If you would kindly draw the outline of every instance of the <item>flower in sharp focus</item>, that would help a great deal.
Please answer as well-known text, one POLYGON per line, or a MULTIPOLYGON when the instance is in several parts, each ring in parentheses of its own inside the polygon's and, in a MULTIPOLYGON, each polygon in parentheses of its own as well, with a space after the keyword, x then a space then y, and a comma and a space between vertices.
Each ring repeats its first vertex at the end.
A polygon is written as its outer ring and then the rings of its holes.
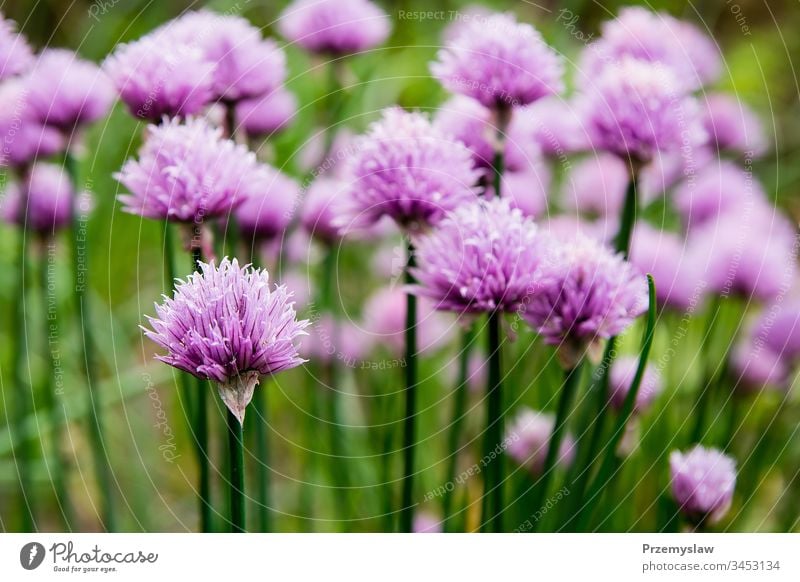
POLYGON ((674 450, 670 455, 671 488, 673 496, 683 514, 696 525, 707 521, 712 524, 718 522, 727 512, 731 504, 736 482, 736 466, 732 458, 715 449, 708 449, 697 445, 685 454, 674 450))
POLYGON ((222 138, 222 131, 199 118, 182 123, 172 120, 159 126, 150 126, 138 160, 129 160, 115 176, 132 194, 119 196, 125 211, 152 219, 182 222, 201 222, 206 219, 225 216, 239 204, 253 196, 263 185, 258 172, 264 169, 256 161, 255 155, 244 146, 222 138))
MULTIPOLYGON (((536 477, 542 473, 549 446, 551 435, 554 429, 555 419, 553 415, 523 407, 510 424, 506 431, 507 451, 510 457, 519 464, 524 466, 536 477)), ((570 466, 574 459, 574 439, 567 434, 561 444, 557 460, 557 464, 564 466, 570 466)))
POLYGON ((542 335, 547 343, 559 346, 560 354, 564 362, 571 365, 581 357, 587 348, 593 353, 598 341, 619 334, 647 309, 648 295, 646 279, 636 268, 596 240, 583 236, 578 236, 572 240, 551 245, 549 254, 542 262, 537 291, 526 305, 523 315, 530 325, 542 335))
POLYGON ((69 132, 78 125, 95 121, 105 116, 109 110, 114 100, 114 91, 108 76, 95 64, 80 58, 72 51, 63 49, 47 49, 39 57, 27 82, 29 93, 28 98, 33 114, 41 123, 56 127, 62 131, 69 132))
POLYGON ((103 64, 103 68, 111 79, 118 93, 132 115, 157 123, 165 116, 170 117, 187 116, 197 114, 212 100, 215 65, 205 60, 202 51, 194 44, 183 44, 170 37, 164 30, 158 30, 135 42, 119 45, 103 64))
MULTIPOLYGON (((624 356, 615 360, 611 368, 609 380, 610 403, 615 409, 620 410, 631 388, 638 365, 638 357, 624 356)), ((649 407, 662 391, 662 379, 660 373, 648 364, 645 368, 635 402, 634 410, 640 414, 649 407)))
POLYGON ((33 52, 24 36, 17 32, 16 23, 0 14, 0 80, 4 80, 10 77, 26 72, 32 65, 34 61, 33 52))
POLYGON ((702 102, 704 106, 704 126, 711 142, 720 150, 725 150, 744 154, 749 157, 762 155, 767 148, 767 142, 763 127, 755 112, 734 96, 723 93, 713 93, 705 96, 702 102))
POLYGON ((295 215, 296 208, 299 203, 300 187, 296 180, 269 166, 263 166, 257 171, 252 173, 250 178, 251 182, 247 187, 248 195, 235 210, 236 222, 243 240, 249 245, 253 240, 269 240, 280 236, 286 231, 295 215))
POLYGON ((440 223, 437 228, 417 241, 417 267, 412 271, 419 284, 413 287, 415 293, 432 299, 437 309, 462 312, 514 311, 535 293, 537 274, 545 252, 546 241, 539 236, 535 224, 520 211, 512 208, 506 199, 493 198, 489 200, 478 200, 459 207, 440 223))
POLYGON ((262 38, 261 31, 241 16, 218 14, 208 10, 188 12, 164 26, 164 32, 181 44, 198 46, 202 52, 205 60, 214 65, 213 78, 214 99, 229 102, 237 102, 244 99, 262 96, 275 90, 282 84, 286 75, 286 56, 274 40, 262 38))
POLYGON ((434 224, 454 208, 477 197, 473 189, 479 174, 474 168, 471 153, 463 144, 454 141, 433 126, 425 115, 394 107, 384 110, 381 119, 371 125, 366 135, 359 137, 349 161, 349 178, 351 182, 352 212, 358 222, 373 223, 386 214, 404 228, 422 227, 434 224))
POLYGON ((297 0, 286 8, 279 18, 278 27, 283 36, 311 52, 338 56, 361 52, 376 47, 385 41, 391 29, 391 23, 387 15, 376 5, 368 0, 297 0))
POLYGON ((538 31, 528 24, 518 23, 512 14, 493 14, 483 19, 476 19, 459 26, 455 35, 438 54, 438 60, 431 64, 431 71, 449 91, 473 98, 492 110, 506 110, 512 107, 527 105, 545 96, 558 93, 563 89, 563 63, 557 53, 546 44, 538 31))
POLYGON ((33 165, 23 182, 10 184, 2 205, 2 216, 8 222, 21 225, 43 234, 53 234, 58 230, 69 225, 72 218, 73 207, 77 204, 80 211, 87 211, 91 209, 91 199, 87 192, 76 200, 70 179, 60 165, 39 162, 33 165), (27 208, 19 207, 24 202, 27 208))
POLYGON ((298 354, 297 344, 309 322, 297 320, 290 292, 281 285, 271 290, 268 271, 239 266, 238 261, 225 259, 218 265, 201 263, 199 271, 178 282, 172 298, 165 297, 163 303, 156 306, 156 317, 148 317, 151 329, 144 328, 145 335, 168 352, 157 359, 200 378, 215 382, 226 405, 242 423, 246 407, 261 376, 274 374, 300 365, 305 361, 298 354))
POLYGON ((676 151, 687 145, 701 144, 706 137, 700 119, 699 108, 695 99, 682 89, 673 71, 659 64, 625 58, 617 64, 605 67, 595 79, 585 96, 586 121, 594 146, 641 163, 649 162, 659 151, 676 151))
POLYGON ((254 137, 263 136, 271 136, 281 131, 294 121, 297 110, 297 100, 294 94, 284 88, 279 88, 264 96, 240 101, 236 107, 236 114, 237 124, 241 125, 248 136, 254 137))
POLYGON ((64 138, 57 129, 42 125, 32 112, 25 82, 21 79, 14 78, 3 81, 0 85, 0 141, 3 145, 0 151, 0 167, 22 167, 40 158, 49 156, 63 150, 64 138))

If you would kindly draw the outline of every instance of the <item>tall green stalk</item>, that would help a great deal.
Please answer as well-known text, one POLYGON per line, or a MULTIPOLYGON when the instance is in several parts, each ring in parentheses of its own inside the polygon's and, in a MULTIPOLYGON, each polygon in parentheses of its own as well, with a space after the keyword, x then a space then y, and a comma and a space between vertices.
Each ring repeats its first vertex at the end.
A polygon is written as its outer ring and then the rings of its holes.
POLYGON ((638 206, 638 180, 639 164, 631 160, 630 169, 629 180, 623 204, 619 229, 614 239, 614 246, 616 251, 624 254, 626 260, 630 253, 630 243, 637 216, 638 206))
POLYGON ((244 473, 243 436, 243 428, 239 420, 231 411, 227 410, 228 451, 229 455, 229 483, 230 517, 231 533, 240 533, 245 531, 245 496, 244 473))
MULTIPOLYGON (((405 354, 406 358, 405 377, 405 413, 403 427, 403 472, 399 531, 404 532, 411 532, 413 527, 413 493, 415 462, 417 397, 418 382, 417 359, 416 313, 417 309, 416 295, 408 293, 406 297, 405 354)), ((415 282, 411 271, 415 266, 414 245, 409 240, 407 250, 407 263, 405 271, 405 282, 409 285, 415 282)))
POLYGON ((487 413, 484 445, 485 477, 484 481, 485 485, 481 526, 482 531, 493 532, 503 532, 503 518, 504 454, 496 452, 502 443, 504 430, 504 419, 503 390, 501 372, 501 323, 502 313, 496 310, 488 314, 488 358, 487 413))
MULTIPOLYGON (((102 393, 94 388, 98 377, 95 356, 96 349, 91 321, 91 295, 88 288, 88 240, 86 224, 77 213, 73 210, 71 224, 71 232, 75 306, 81 341, 83 366, 86 379, 89 403, 89 422, 90 440, 97 483, 102 501, 102 524, 106 531, 114 532, 116 524, 112 488, 111 468, 104 441, 102 393)), ((73 186, 76 195, 81 190, 79 185, 77 162, 73 155, 68 151, 65 156, 64 165, 73 186)))
POLYGON ((256 500, 258 504, 258 526, 260 532, 267 532, 271 531, 270 508, 270 489, 271 485, 270 474, 270 450, 267 432, 268 428, 268 417, 267 394, 265 387, 261 386, 255 390, 253 398, 253 407, 257 410, 254 430, 256 443, 257 469, 257 491, 256 500))

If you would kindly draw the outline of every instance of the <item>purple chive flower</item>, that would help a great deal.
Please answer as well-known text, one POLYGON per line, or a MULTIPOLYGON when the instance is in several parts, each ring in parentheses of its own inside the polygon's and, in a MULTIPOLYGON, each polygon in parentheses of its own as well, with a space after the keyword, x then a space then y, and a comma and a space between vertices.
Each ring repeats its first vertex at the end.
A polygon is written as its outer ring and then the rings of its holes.
POLYGON ((540 150, 544 155, 554 158, 562 157, 567 154, 586 150, 590 148, 590 135, 583 119, 582 103, 578 100, 566 101, 557 96, 549 96, 541 99, 529 106, 517 110, 512 120, 512 127, 516 128, 517 134, 526 139, 531 139, 538 145, 540 150))
POLYGON ((70 223, 74 204, 79 204, 78 210, 89 210, 91 206, 91 199, 86 193, 76 200, 70 179, 60 166, 47 163, 37 163, 32 166, 26 179, 21 184, 13 183, 9 185, 2 207, 3 218, 10 223, 22 225, 44 235, 53 234, 58 230, 67 227, 70 223), (20 207, 21 203, 25 203, 25 208, 20 207))
POLYGON ((281 13, 278 28, 283 36, 311 52, 336 56, 352 54, 371 49, 383 43, 388 36, 391 29, 391 23, 387 15, 377 6, 368 0, 296 0, 281 13))
POLYGON ((567 243, 572 241, 577 237, 588 237, 602 244, 608 244, 616 234, 617 226, 616 217, 603 217, 594 221, 585 219, 575 214, 563 214, 551 216, 539 223, 539 231, 558 241, 567 243))
POLYGON ((657 64, 626 58, 616 65, 609 65, 602 70, 586 96, 587 125, 594 145, 627 159, 631 158, 642 163, 649 162, 658 151, 676 151, 685 145, 699 144, 706 138, 700 122, 698 106, 694 98, 684 92, 672 70, 657 64))
POLYGON ((640 272, 652 274, 656 283, 656 298, 659 305, 683 312, 697 309, 704 296, 707 284, 697 262, 693 260, 684 238, 674 233, 657 230, 646 223, 640 221, 635 228, 632 239, 630 261, 640 272))
POLYGON ((59 129, 64 132, 72 131, 76 126, 98 120, 107 114, 114 100, 114 91, 109 79, 101 69, 93 63, 80 59, 73 51, 62 49, 47 49, 42 53, 33 69, 27 82, 29 93, 28 97, 33 115, 42 123, 59 129))
POLYGON ((342 216, 346 214, 349 203, 350 187, 347 182, 324 175, 314 180, 307 192, 301 213, 301 224, 309 235, 327 245, 333 245, 342 239, 344 235, 350 233, 348 224, 342 224, 342 216))
POLYGON ((6 18, 0 13, 0 80, 4 80, 28 71, 32 65, 34 60, 33 53, 25 37, 17 32, 17 27, 14 21, 6 18))
POLYGON ((756 340, 750 338, 746 341, 742 342, 734 349, 731 360, 732 372, 732 378, 737 382, 736 387, 748 392, 755 392, 766 389, 786 390, 789 386, 790 368, 787 362, 782 356, 756 340))
POLYGON ((676 209, 680 214, 688 228, 699 225, 714 219, 722 213, 743 210, 747 204, 756 199, 763 200, 766 196, 759 183, 753 178, 752 173, 746 171, 729 161, 720 161, 706 167, 696 176, 680 185, 675 192, 673 198, 676 209))
MULTIPOLYGON (((506 431, 507 451, 509 455, 514 461, 528 469, 535 477, 542 473, 549 446, 550 439, 555 425, 555 419, 553 415, 535 411, 524 406, 512 421, 506 431)), ((560 447, 557 464, 568 467, 573 462, 575 453, 574 449, 575 445, 572 436, 566 433, 560 447)))
MULTIPOLYGON (((362 331, 368 338, 371 343, 377 343, 388 348, 393 355, 399 357, 403 354, 405 343, 404 333, 406 329, 406 292, 402 287, 388 288, 380 289, 369 297, 365 303, 363 318, 361 325, 362 331)), ((434 310, 430 301, 424 299, 419 302, 416 326, 418 347, 421 352, 431 352, 440 348, 451 339, 452 322, 441 313, 434 310)))
POLYGON ((708 166, 718 161, 718 156, 707 144, 697 145, 686 144, 679 150, 673 150, 665 152, 657 152, 649 164, 640 172, 639 187, 643 201, 651 201, 656 199, 683 179, 689 179, 701 172, 708 166))
POLYGON ((442 533, 443 529, 443 525, 440 518, 430 513, 422 511, 415 514, 413 521, 413 533, 442 533))
POLYGON ((263 38, 258 28, 240 16, 218 14, 208 10, 188 12, 163 27, 165 33, 181 44, 198 46, 207 62, 214 64, 213 81, 214 98, 227 102, 237 102, 243 99, 258 97, 274 91, 282 84, 286 75, 285 55, 275 41, 263 38))
POLYGON ((353 202, 352 210, 362 222, 373 223, 386 214, 403 228, 414 228, 434 224, 450 210, 477 197, 472 188, 478 180, 478 172, 474 169, 470 151, 459 142, 455 142, 431 125, 427 117, 419 113, 406 112, 399 108, 384 109, 381 120, 372 124, 367 134, 359 139, 350 160, 351 195, 353 202))
POLYGON ((430 233, 420 238, 417 248, 417 268, 412 271, 419 284, 414 288, 417 294, 431 298, 435 303, 437 309, 464 312, 514 311, 530 298, 535 288, 535 280, 544 252, 545 245, 532 220, 510 206, 505 199, 492 198, 488 200, 480 200, 458 207, 430 233))
MULTIPOLYGON (((467 386, 470 392, 477 394, 485 390, 488 376, 488 360, 486 356, 477 349, 473 349, 468 358, 467 371, 467 386)), ((459 380, 459 363, 457 358, 453 357, 450 361, 444 377, 448 388, 453 388, 459 380)))
POLYGON ((648 296, 646 278, 628 262, 594 239, 580 236, 571 241, 553 245, 547 258, 543 261, 537 290, 526 307, 523 316, 544 338, 546 343, 560 346, 561 355, 565 363, 572 364, 580 358, 588 346, 592 354, 599 340, 620 334, 647 308, 648 296))
POLYGON ((213 98, 212 88, 214 79, 215 64, 206 61, 201 50, 194 44, 183 44, 170 37, 165 31, 160 29, 132 43, 119 45, 103 64, 103 68, 111 79, 118 93, 132 115, 138 118, 158 122, 164 117, 183 117, 199 113, 213 98))
POLYGON ((563 64, 559 56, 545 43, 540 34, 531 25, 517 22, 512 14, 494 14, 484 19, 468 21, 458 27, 457 33, 438 54, 438 60, 431 64, 431 71, 449 91, 471 97, 491 110, 506 110, 510 108, 527 105, 545 96, 563 91, 563 64))
MULTIPOLYGON (((609 376, 610 402, 613 407, 618 410, 622 408, 624 402, 631 388, 638 365, 638 357, 627 356, 618 358, 614 362, 609 376)), ((646 366, 635 402, 634 410, 638 413, 644 412, 658 396, 662 390, 662 380, 659 372, 650 366, 646 366)))
POLYGON ((3 81, 0 85, 0 141, 3 145, 0 149, 0 167, 22 167, 40 158, 54 154, 64 149, 64 138, 56 128, 44 126, 33 116, 28 97, 28 91, 23 80, 15 78, 3 81))
POLYGON ((238 261, 224 258, 219 265, 200 263, 200 271, 189 275, 185 281, 178 281, 172 298, 164 297, 164 302, 156 307, 156 317, 147 317, 151 329, 144 328, 145 335, 168 352, 157 359, 202 379, 216 382, 223 401, 232 413, 243 423, 246 407, 261 376, 274 374, 300 365, 305 361, 298 355, 297 342, 309 322, 297 320, 291 293, 283 286, 276 286, 271 291, 268 271, 239 266, 238 261))
POLYGON ((535 169, 518 172, 507 172, 503 174, 501 186, 501 194, 504 199, 508 200, 511 207, 519 209, 525 216, 538 217, 544 215, 547 209, 547 200, 551 179, 551 173, 547 166, 540 164, 535 169))
POLYGON ((263 241, 281 236, 286 230, 293 219, 300 195, 300 186, 297 181, 270 166, 263 166, 257 171, 252 173, 249 179, 251 183, 247 185, 248 195, 235 210, 236 223, 244 240, 250 242, 255 239, 263 241))
POLYGON ((800 303, 796 298, 769 307, 757 322, 754 334, 756 342, 780 357, 791 366, 800 361, 800 303))
POLYGON ((752 157, 762 155, 767 149, 766 137, 761 122, 753 111, 747 105, 731 95, 723 93, 714 93, 705 96, 703 101, 704 107, 703 123, 710 140, 718 149, 731 151, 748 155, 752 157))
POLYGON ((641 61, 661 64, 672 69, 680 81, 690 90, 698 88, 717 79, 722 69, 720 51, 711 39, 696 27, 662 12, 654 12, 641 7, 628 7, 622 9, 616 19, 603 23, 601 38, 589 45, 582 56, 580 70, 588 79, 596 76, 604 68, 627 58, 634 58, 641 61))
POLYGON ((726 514, 731 504, 736 482, 736 466, 732 458, 715 449, 708 449, 697 445, 685 454, 674 450, 670 455, 671 488, 674 498, 683 514, 694 523, 699 524, 705 522, 716 523, 726 514))
POLYGON ((183 222, 201 222, 206 219, 224 216, 245 200, 257 195, 264 184, 258 172, 264 170, 256 161, 255 155, 244 146, 222 138, 222 132, 198 118, 188 120, 184 125, 174 119, 160 126, 150 126, 138 160, 128 160, 115 178, 129 189, 131 195, 119 195, 124 211, 150 218, 183 222))
POLYGON ((354 366, 359 362, 363 362, 368 353, 370 345, 364 335, 362 330, 349 321, 336 321, 329 314, 324 314, 312 322, 312 326, 307 336, 301 339, 301 350, 311 358, 317 361, 324 362, 341 361, 348 366, 354 366))
POLYGON ((259 98, 240 101, 236 107, 236 116, 237 122, 250 137, 271 136, 281 131, 294 121, 297 110, 297 100, 294 94, 283 88, 279 88, 259 98))
POLYGON ((566 178, 566 190, 563 194, 563 202, 565 207, 579 211, 584 214, 591 216, 619 215, 629 180, 629 171, 624 162, 617 156, 604 152, 599 152, 580 161, 574 166, 566 178))

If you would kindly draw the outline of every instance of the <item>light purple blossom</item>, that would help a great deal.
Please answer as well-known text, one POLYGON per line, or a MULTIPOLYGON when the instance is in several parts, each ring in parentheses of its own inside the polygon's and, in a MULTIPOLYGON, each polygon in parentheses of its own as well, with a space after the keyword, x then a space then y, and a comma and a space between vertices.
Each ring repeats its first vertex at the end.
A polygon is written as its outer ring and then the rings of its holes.
POLYGON ((290 292, 281 285, 271 290, 268 271, 239 266, 238 261, 224 258, 219 265, 200 263, 200 270, 177 282, 172 299, 164 296, 164 302, 156 307, 156 317, 147 317, 151 329, 143 328, 146 336, 168 352, 157 359, 202 379, 207 379, 217 383, 222 399, 234 415, 243 423, 245 409, 261 376, 270 375, 301 365, 304 361, 298 354, 297 341, 309 322, 297 320, 290 292))
MULTIPOLYGON (((519 411, 506 430, 506 439, 508 443, 507 452, 514 461, 525 467, 535 476, 541 475, 548 451, 550 439, 555 426, 555 418, 551 414, 535 411, 524 406, 519 411)), ((571 435, 565 433, 556 462, 563 467, 567 467, 572 464, 575 454, 575 443, 571 435)))
POLYGON ((306 193, 300 218, 302 226, 313 237, 327 245, 332 245, 341 239, 347 229, 347 225, 341 223, 342 216, 346 211, 350 193, 348 184, 341 180, 325 176, 321 176, 312 183, 306 193))
POLYGON ((381 120, 372 124, 367 134, 359 139, 349 162, 353 206, 352 211, 358 221, 372 224, 386 214, 403 228, 416 228, 434 224, 450 210, 477 197, 473 189, 479 174, 474 168, 470 151, 461 142, 455 142, 431 125, 427 117, 420 113, 406 112, 399 108, 384 109, 381 120))
POLYGON ((103 64, 103 68, 111 79, 118 93, 132 115, 138 118, 158 122, 165 116, 170 117, 187 116, 197 114, 212 100, 215 64, 206 61, 202 52, 196 44, 189 45, 179 42, 167 34, 162 28, 134 42, 119 45, 103 64))
POLYGON ((29 95, 24 79, 13 78, 4 80, 0 85, 0 140, 2 144, 0 151, 0 167, 22 167, 40 158, 47 157, 64 149, 64 138, 56 128, 44 126, 33 116, 29 101, 29 95))
POLYGON ((459 207, 440 223, 437 228, 417 241, 417 268, 412 271, 419 284, 413 288, 417 294, 431 298, 437 309, 468 312, 513 311, 530 298, 535 289, 535 283, 539 267, 545 253, 545 243, 537 233, 536 225, 518 210, 511 208, 507 200, 494 198, 487 200, 479 200, 459 207))
POLYGON ((753 337, 758 343, 780 357, 792 367, 800 360, 800 302, 795 297, 767 307, 757 322, 754 332, 753 337))
POLYGON ((367 0, 296 0, 281 13, 278 28, 283 36, 311 52, 339 56, 365 51, 384 43, 391 29, 391 23, 387 15, 375 4, 367 0))
POLYGON ((704 106, 704 126, 711 142, 720 150, 727 150, 747 155, 751 157, 763 155, 767 148, 767 143, 762 124, 753 110, 747 105, 732 95, 724 93, 713 93, 705 96, 702 102, 704 106))
POLYGON ((296 209, 299 204, 300 186, 296 180, 269 166, 263 166, 257 171, 253 172, 249 178, 252 182, 247 187, 248 195, 235 210, 236 221, 241 235, 248 243, 255 239, 266 240, 281 236, 289 226, 295 215, 296 209))
POLYGON ((673 197, 675 208, 679 212, 688 229, 714 219, 721 214, 731 211, 743 211, 748 204, 752 205, 756 199, 765 200, 766 196, 758 181, 754 179, 752 173, 744 170, 731 162, 723 160, 707 166, 697 175, 678 186, 673 197))
POLYGON ((24 36, 18 33, 16 23, 0 14, 0 80, 4 80, 28 71, 34 62, 33 52, 24 36))
POLYGON ((525 171, 511 172, 505 172, 502 177, 501 188, 501 196, 508 201, 512 208, 517 208, 526 216, 539 218, 547 212, 548 194, 551 183, 551 172, 545 164, 539 164, 533 169, 525 171))
POLYGON ((281 131, 294 121, 297 110, 297 100, 294 94, 284 88, 279 88, 261 97, 240 101, 236 107, 236 115, 237 123, 241 125, 246 133, 251 137, 266 136, 271 136, 281 131))
POLYGON ((159 126, 150 126, 138 160, 128 160, 115 178, 129 189, 132 194, 119 196, 125 211, 149 218, 182 222, 201 222, 206 219, 225 216, 264 185, 257 172, 264 170, 256 161, 255 155, 244 146, 222 138, 222 131, 199 118, 188 120, 185 125, 173 120, 159 126))
POLYGON ((528 24, 517 22, 513 15, 497 13, 484 18, 472 20, 459 25, 457 33, 438 54, 438 60, 431 64, 431 71, 449 91, 473 98, 491 110, 502 110, 527 105, 545 96, 563 91, 563 63, 557 53, 546 44, 538 31, 528 24))
POLYGON ((766 389, 786 390, 789 386, 790 370, 789 361, 765 345, 756 338, 748 338, 735 347, 731 356, 732 377, 736 383, 736 387, 748 392, 755 392, 766 389))
POLYGON ((106 116, 114 100, 114 91, 109 79, 103 71, 93 63, 79 58, 74 52, 64 49, 47 49, 39 57, 27 81, 29 103, 33 114, 41 123, 56 127, 62 131, 69 132, 78 125, 92 122, 106 116))
MULTIPOLYGON (((622 408, 624 402, 631 388, 638 365, 638 357, 626 356, 615 359, 611 369, 609 379, 610 401, 613 407, 618 410, 622 408)), ((653 402, 661 392, 663 387, 660 373, 648 364, 645 369, 635 402, 634 410, 638 413, 644 412, 653 402)))
POLYGON ((683 514, 694 523, 708 522, 713 524, 722 519, 729 509, 732 501, 736 482, 736 466, 732 458, 715 449, 708 449, 697 445, 685 454, 674 450, 670 455, 671 488, 673 496, 683 514))
POLYGON ((422 511, 415 513, 412 526, 413 533, 441 533, 443 530, 443 523, 439 517, 427 512, 422 511))
POLYGON ((562 196, 565 207, 573 209, 590 216, 619 215, 630 178, 627 166, 620 158, 612 154, 604 152, 599 152, 577 162, 565 179, 565 190, 562 196))
POLYGON ((585 115, 583 101, 579 99, 565 100, 557 95, 543 98, 528 106, 518 109, 514 114, 512 125, 520 139, 533 139, 543 154, 553 158, 563 157, 568 154, 589 149, 591 137, 584 120, 585 115))

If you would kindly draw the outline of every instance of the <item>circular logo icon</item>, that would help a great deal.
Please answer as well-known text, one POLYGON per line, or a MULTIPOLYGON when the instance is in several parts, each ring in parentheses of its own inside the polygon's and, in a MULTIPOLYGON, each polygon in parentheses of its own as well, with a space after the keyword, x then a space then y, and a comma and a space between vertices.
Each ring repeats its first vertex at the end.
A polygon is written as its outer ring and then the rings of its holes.
POLYGON ((20 552, 20 562, 23 568, 27 570, 34 570, 42 564, 46 554, 44 546, 37 542, 30 542, 23 546, 20 552))

